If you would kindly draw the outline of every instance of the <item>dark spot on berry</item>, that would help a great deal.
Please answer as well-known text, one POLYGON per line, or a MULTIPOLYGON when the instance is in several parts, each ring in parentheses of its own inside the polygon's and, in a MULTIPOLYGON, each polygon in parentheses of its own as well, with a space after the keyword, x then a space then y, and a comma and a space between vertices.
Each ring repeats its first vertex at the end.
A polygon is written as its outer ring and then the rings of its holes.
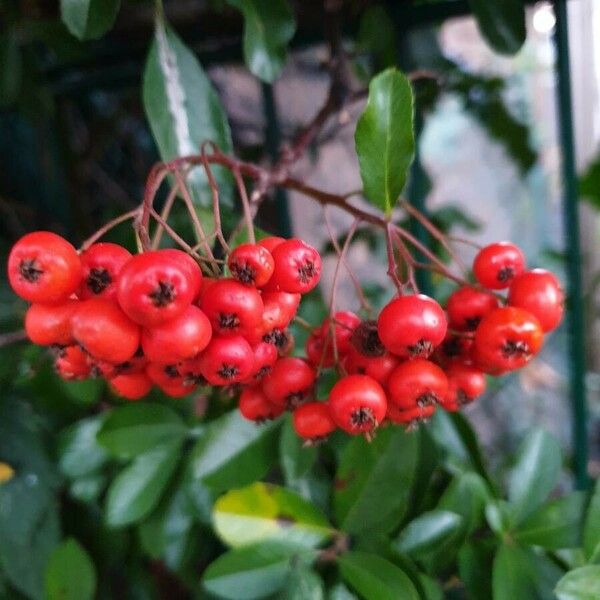
POLYGON ((254 376, 255 381, 256 380, 260 380, 264 378, 266 376, 272 371, 272 367, 270 366, 262 366, 257 372, 254 376))
POLYGON ((22 260, 19 266, 19 271, 22 278, 31 283, 37 282, 44 271, 37 266, 35 259, 22 260))
POLYGON ((425 339, 421 339, 415 344, 407 347, 408 352, 411 358, 426 358, 431 354, 433 350, 433 343, 425 339))
POLYGON ((473 317, 467 318, 465 319, 465 323, 467 330, 472 331, 476 329, 481 321, 481 316, 475 316, 473 317))
POLYGON ((187 374, 183 374, 183 385, 187 387, 191 387, 197 385, 205 385, 207 382, 203 376, 199 374, 189 373, 185 373, 187 374))
POLYGON ((506 341, 502 347, 502 352, 504 356, 508 358, 515 357, 526 357, 530 356, 530 350, 529 346, 526 342, 522 341, 506 341))
POLYGON ((356 372, 359 374, 366 374, 366 368, 361 366, 356 369, 356 372))
POLYGON ((140 345, 136 351, 134 355, 134 357, 138 357, 139 358, 144 356, 142 347, 140 345))
POLYGON ((358 428, 366 425, 370 425, 374 428, 377 427, 378 423, 373 414, 373 411, 369 408, 365 407, 361 407, 353 412, 351 415, 350 420, 352 427, 358 428))
POLYGON ((468 404, 472 401, 472 398, 469 398, 466 394, 463 389, 458 389, 456 395, 456 401, 459 406, 464 406, 468 404))
POLYGON ((454 337, 445 341, 442 346, 442 350, 445 355, 450 358, 456 357, 461 355, 463 350, 460 338, 454 337))
POLYGON ((219 327, 222 329, 230 329, 230 330, 238 328, 240 324, 240 321, 236 313, 219 313, 219 327))
POLYGON ((502 283, 506 283, 512 280, 515 275, 513 267, 507 266, 498 270, 497 275, 497 280, 502 283))
POLYGON ((385 348, 379 337, 377 329, 377 322, 373 320, 368 320, 363 322, 355 328, 351 336, 351 342, 358 352, 365 356, 374 357, 382 356, 385 352, 385 348))
POLYGON ((310 261, 305 261, 298 269, 298 278, 301 283, 306 284, 308 283, 315 277, 316 273, 314 262, 310 261))
POLYGON ((245 284, 254 284, 256 277, 256 270, 248 264, 233 263, 230 267, 230 269, 234 277, 239 281, 245 284))
POLYGON ((217 372, 217 373, 222 379, 227 380, 234 378, 238 373, 239 369, 234 365, 223 364, 217 372))
POLYGON ((439 403, 439 398, 434 392, 428 391, 417 398, 416 403, 418 407, 423 408, 429 406, 435 405, 439 403))
POLYGON ((263 336, 263 341, 270 344, 274 345, 278 350, 282 350, 287 346, 289 339, 289 334, 284 330, 278 329, 274 329, 268 333, 263 336))
POLYGON ((285 401, 286 408, 289 410, 294 410, 304 402, 307 396, 307 390, 297 390, 299 391, 292 392, 286 396, 285 401))
POLYGON ((89 290, 94 294, 101 294, 112 282, 112 278, 108 270, 103 268, 92 268, 86 280, 86 284, 89 290))
POLYGON ((166 365, 164 368, 164 372, 168 377, 173 378, 179 377, 180 375, 179 371, 176 365, 166 365))
POLYGON ((174 301, 176 294, 174 286, 172 283, 160 281, 157 286, 149 295, 152 302, 158 308, 167 306, 174 301))

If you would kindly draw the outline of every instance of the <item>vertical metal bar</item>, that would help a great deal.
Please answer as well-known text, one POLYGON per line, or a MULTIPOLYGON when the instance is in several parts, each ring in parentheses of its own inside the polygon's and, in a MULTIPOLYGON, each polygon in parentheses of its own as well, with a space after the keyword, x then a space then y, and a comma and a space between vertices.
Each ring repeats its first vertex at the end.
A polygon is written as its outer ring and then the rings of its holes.
MULTIPOLYGON (((277 161, 281 139, 275 98, 272 85, 263 82, 261 85, 263 101, 263 108, 266 120, 265 141, 267 152, 272 161, 277 161)), ((292 228, 288 205, 287 193, 282 188, 276 188, 275 193, 275 206, 277 226, 279 234, 287 238, 292 236, 292 228)))
POLYGON ((567 0, 555 0, 554 4, 556 20, 556 28, 554 38, 557 57, 556 69, 558 113, 562 151, 563 205, 564 232, 566 245, 568 292, 568 307, 567 320, 570 367, 570 390, 573 426, 574 469, 578 488, 586 488, 590 484, 587 469, 588 457, 587 414, 585 379, 585 352, 584 348, 585 328, 583 314, 580 237, 579 228, 577 180, 575 162, 571 91, 567 7, 567 0))

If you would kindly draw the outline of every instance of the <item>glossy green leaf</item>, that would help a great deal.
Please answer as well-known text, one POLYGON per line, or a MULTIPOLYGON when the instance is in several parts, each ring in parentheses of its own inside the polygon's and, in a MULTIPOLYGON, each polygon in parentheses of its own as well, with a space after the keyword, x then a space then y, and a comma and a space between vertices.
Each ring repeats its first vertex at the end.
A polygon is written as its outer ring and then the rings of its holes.
POLYGON ((287 485, 306 475, 311 469, 316 461, 318 450, 316 446, 308 447, 304 447, 303 441, 296 433, 293 427, 291 416, 283 422, 279 448, 280 461, 284 474, 287 485))
POLYGON ((243 546, 266 540, 282 542, 301 547, 315 547, 326 541, 334 532, 327 520, 318 508, 298 495, 281 487, 257 482, 245 488, 230 491, 217 500, 214 506, 213 517, 214 526, 217 533, 226 544, 233 547, 243 546))
POLYGON ((537 598, 536 589, 530 563, 528 557, 522 549, 517 546, 511 546, 503 544, 497 551, 493 565, 493 578, 492 583, 494 600, 514 600, 518 598, 537 598))
POLYGON ((285 63, 287 52, 287 46, 295 32, 295 25, 294 16, 287 0, 226 0, 230 4, 238 9, 244 14, 244 33, 243 46, 245 62, 251 72, 265 82, 273 82, 279 74, 285 63))
POLYGON ((515 539, 524 544, 541 546, 551 550, 576 547, 580 545, 585 504, 586 502, 585 494, 581 492, 576 492, 542 506, 520 524, 518 529, 515 533, 515 539))
POLYGON ((467 532, 471 532, 480 526, 483 521, 485 506, 490 497, 490 493, 484 479, 477 474, 472 472, 466 472, 456 476, 444 492, 437 505, 438 509, 453 511, 463 517, 465 528, 467 532))
POLYGON ((409 577, 397 566, 385 559, 377 555, 360 552, 348 552, 337 558, 342 578, 366 600, 419 600, 419 595, 409 577))
POLYGON ((69 495, 76 500, 86 503, 94 502, 98 499, 103 491, 107 481, 107 477, 102 474, 92 474, 73 480, 69 488, 69 495))
POLYGON ((474 470, 489 483, 489 477, 486 471, 480 448, 475 434, 468 420, 459 413, 449 413, 437 410, 430 422, 429 431, 440 449, 445 455, 445 460, 452 471, 474 470))
POLYGON ((96 575, 94 566, 88 554, 75 539, 71 538, 65 541, 54 550, 48 562, 45 575, 46 600, 93 600, 96 587, 96 575))
POLYGON ((315 558, 315 552, 311 550, 303 550, 295 549, 289 546, 273 543, 262 543, 232 550, 222 555, 209 565, 203 576, 203 584, 206 590, 222 598, 234 600, 250 600, 267 596, 280 590, 286 583, 292 568, 302 564, 308 564, 315 558))
MULTIPOLYGON (((205 141, 213 141, 225 154, 232 151, 231 134, 227 118, 218 96, 195 56, 166 24, 159 20, 156 25, 154 38, 146 63, 143 79, 143 102, 147 118, 162 159, 166 161, 181 156, 199 153, 200 148, 205 141)), ((195 202, 207 207, 211 201, 207 178, 202 168, 198 167, 191 170, 188 177, 188 183, 195 202)), ((213 170, 219 189, 221 202, 230 204, 231 176, 222 167, 214 166, 213 170)))
POLYGON ((597 600, 600 596, 600 566, 594 565, 589 565, 572 570, 562 577, 555 588, 555 593, 558 600, 597 600))
POLYGON ((80 40, 87 40, 99 38, 112 28, 120 8, 120 0, 61 0, 61 14, 62 20, 73 35, 80 40))
POLYGON ((525 15, 525 8, 523 0, 469 0, 470 7, 477 21, 479 29, 491 47, 496 51, 502 54, 514 54, 520 50, 526 38, 525 15))
POLYGON ((338 583, 330 590, 328 596, 328 600, 358 600, 358 597, 354 594, 342 583, 338 583))
POLYGON ((180 456, 180 442, 172 442, 157 447, 137 456, 131 464, 121 471, 109 487, 107 494, 105 513, 107 524, 114 527, 121 527, 138 521, 147 515, 156 506, 178 463, 180 456))
POLYGON ((469 600, 489 600, 492 596, 492 572, 494 557, 494 540, 473 540, 465 543, 458 552, 458 572, 468 594, 469 600))
POLYGON ((320 576, 313 570, 303 566, 291 570, 286 587, 281 593, 281 600, 325 600, 325 594, 323 582, 320 576))
POLYGON ((600 480, 596 482, 594 491, 588 507, 584 525, 583 538, 583 548, 586 556, 589 560, 600 545, 600 480))
POLYGON ((541 430, 535 430, 527 436, 519 451, 516 463, 511 472, 509 483, 508 497, 513 509, 513 522, 518 523, 538 508, 548 496, 556 484, 560 474, 561 464, 561 451, 557 440, 549 434, 541 430))
POLYGON ((67 477, 73 479, 91 474, 100 469, 107 461, 109 457, 108 453, 97 441, 96 436, 103 424, 105 415, 96 415, 79 421, 61 433, 58 442, 58 463, 60 471, 67 477))
POLYGON ((369 85, 369 93, 367 105, 357 124, 355 135, 355 143, 365 195, 372 204, 389 214, 395 205, 405 185, 409 167, 413 159, 415 146, 413 126, 413 98, 411 86, 407 78, 398 70, 389 68, 372 79, 369 85))
POLYGON ((408 524, 402 531, 395 544, 396 548, 402 553, 406 553, 416 557, 436 552, 445 544, 452 541, 461 531, 464 526, 464 519, 458 514, 444 510, 433 510, 422 514, 408 524))
POLYGON ((235 410, 210 423, 196 443, 192 451, 189 464, 189 476, 193 479, 200 480, 212 490, 218 492, 246 485, 260 479, 266 474, 277 455, 277 433, 280 423, 276 421, 259 426, 245 419, 235 410))
POLYGON ((137 403, 123 406, 115 409, 111 412, 98 433, 97 438, 98 442, 114 455, 124 458, 130 458, 143 453, 163 443, 179 441, 187 434, 187 430, 181 418, 171 409, 166 406, 157 404, 137 403))
POLYGON ((381 431, 372 443, 368 443, 361 437, 353 438, 343 450, 334 485, 334 510, 336 518, 342 529, 351 533, 382 531, 388 531, 398 524, 407 509, 417 465, 418 436, 397 428, 388 428, 381 431))
POLYGON ((596 155, 588 165, 579 178, 579 192, 583 199, 587 200, 593 206, 598 210, 600 207, 600 155, 596 155))

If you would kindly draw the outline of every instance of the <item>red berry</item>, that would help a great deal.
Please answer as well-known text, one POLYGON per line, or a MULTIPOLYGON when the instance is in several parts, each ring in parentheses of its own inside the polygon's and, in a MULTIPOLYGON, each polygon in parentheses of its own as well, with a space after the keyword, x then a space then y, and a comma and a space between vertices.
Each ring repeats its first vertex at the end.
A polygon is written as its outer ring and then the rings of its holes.
POLYGON ((94 373, 99 376, 110 378, 120 375, 144 372, 148 363, 147 359, 143 354, 139 348, 135 355, 127 361, 116 364, 105 361, 98 360, 88 355, 88 361, 94 373))
POLYGON ((291 409, 295 408, 301 404, 311 395, 316 377, 316 373, 312 367, 302 359, 293 357, 285 357, 276 362, 270 374, 263 379, 263 391, 270 402, 291 409))
POLYGON ((95 358, 117 364, 130 360, 135 354, 138 349, 140 341, 140 329, 138 325, 129 319, 115 302, 101 298, 94 298, 80 302, 71 319, 71 324, 73 336, 78 343, 95 358))
POLYGON ((430 297, 423 295, 407 295, 395 299, 385 306, 381 312, 378 321, 378 334, 384 346, 391 352, 401 357, 420 358, 427 358, 443 340, 446 334, 447 324, 444 312, 438 303, 430 297))
POLYGON ((286 241, 285 238, 274 236, 270 236, 258 241, 257 240, 257 244, 265 248, 272 254, 273 250, 282 243, 286 241))
POLYGON ((25 329, 28 337, 33 343, 41 345, 66 345, 73 344, 74 340, 71 329, 71 318, 79 303, 77 300, 70 299, 58 304, 32 304, 27 311, 25 318, 25 329))
POLYGON ((474 331, 482 318, 497 308, 499 304, 498 300, 493 294, 481 291, 471 287, 466 286, 460 288, 452 293, 448 300, 447 305, 449 327, 463 331, 474 331))
POLYGON ((195 389, 195 385, 189 383, 185 382, 179 382, 167 385, 160 386, 161 391, 168 396, 175 398, 180 398, 188 395, 192 393, 195 389))
POLYGON ((254 361, 252 372, 248 378, 244 383, 253 384, 259 382, 270 373, 278 358, 278 352, 275 345, 265 342, 259 342, 253 347, 254 361))
POLYGON ((252 348, 242 336, 214 337, 199 359, 200 369, 203 376, 211 385, 228 385, 246 380, 252 372, 254 360, 252 348))
POLYGON ((467 364, 472 363, 473 334, 463 335, 448 332, 443 342, 436 350, 434 355, 436 360, 440 365, 445 366, 457 362, 467 364))
POLYGON ((474 351, 476 362, 483 370, 495 373, 517 369, 522 367, 534 356, 540 351, 543 341, 543 332, 539 321, 529 312, 520 308, 512 307, 505 307, 497 309, 484 318, 475 332, 474 351))
POLYGON ((155 384, 161 388, 170 386, 183 385, 184 383, 184 379, 180 371, 180 365, 172 364, 167 365, 158 363, 149 362, 146 367, 145 371, 150 380, 155 384))
POLYGON ((260 387, 246 387, 242 392, 239 401, 239 408, 240 412, 246 419, 257 422, 263 422, 267 420, 271 420, 279 416, 284 411, 283 407, 275 405, 269 402, 260 387))
POLYGON ((387 407, 387 401, 385 393, 380 384, 371 377, 364 375, 348 375, 337 382, 330 392, 329 401, 330 413, 337 426, 352 435, 373 432, 385 418, 387 407))
POLYGON ((453 364, 447 371, 448 385, 448 391, 445 397, 442 401, 443 408, 454 407, 454 405, 459 407, 471 402, 484 393, 486 386, 485 376, 482 371, 473 366, 457 364, 453 364))
POLYGON ((142 331, 141 340, 142 349, 149 361, 161 363, 171 363, 193 358, 206 348, 212 336, 212 331, 210 322, 204 313, 197 306, 190 305, 182 315, 163 324, 142 331))
POLYGON ((406 410, 402 410, 392 403, 388 403, 386 418, 390 421, 397 424, 403 424, 410 427, 417 423, 426 421, 434 415, 436 409, 436 405, 419 406, 406 410))
POLYGON ((473 272, 478 282, 483 286, 490 289, 502 289, 508 287, 515 276, 523 272, 525 268, 525 258, 519 247, 509 242, 497 242, 489 245, 481 249, 475 257, 473 265, 473 272))
POLYGON ((379 336, 377 322, 373 320, 365 320, 356 327, 352 333, 350 340, 353 347, 362 355, 370 357, 378 357, 382 356, 386 353, 386 349, 379 336))
MULTIPOLYGON (((333 316, 335 337, 337 349, 339 355, 346 354, 349 350, 351 346, 351 339, 355 330, 361 323, 361 319, 357 315, 350 311, 338 311, 333 316)), ((331 332, 330 320, 327 317, 320 328, 322 337, 326 338, 331 332)), ((330 341, 330 346, 334 345, 330 341)))
POLYGON ((329 368, 335 364, 335 360, 332 337, 322 333, 322 329, 319 328, 312 331, 306 341, 305 346, 305 352, 307 359, 313 367, 329 368))
POLYGON ((86 355, 80 347, 75 345, 71 345, 60 349, 54 363, 54 368, 61 378, 68 380, 84 380, 92 373, 86 355))
POLYGON ((559 282, 554 273, 541 269, 535 269, 516 276, 510 285, 508 300, 509 304, 526 310, 535 316, 539 321, 545 333, 556 328, 562 319, 564 311, 564 295, 559 282))
POLYGON ((274 269, 274 260, 269 250, 258 244, 245 243, 238 246, 230 253, 227 263, 233 277, 244 284, 260 287, 264 286, 272 276, 274 269))
POLYGON ((133 373, 118 375, 109 380, 109 384, 112 390, 118 395, 130 400, 136 400, 140 399, 148 394, 152 387, 152 382, 146 374, 142 372, 133 373))
POLYGON ((383 386, 386 384, 392 371, 399 363, 397 358, 387 352, 381 356, 374 357, 366 356, 357 351, 355 348, 351 347, 344 364, 346 369, 349 374, 362 374, 370 376, 383 386))
POLYGON ((50 232, 42 231, 27 234, 18 240, 12 248, 8 260, 8 277, 10 284, 17 295, 30 302, 53 303, 64 301, 78 289, 81 279, 81 262, 75 249, 70 243, 60 236, 50 232))
POLYGON ((87 299, 92 297, 99 296, 109 299, 115 299, 117 294, 117 282, 120 271, 132 256, 128 250, 117 244, 111 243, 98 243, 91 246, 81 254, 82 276, 82 282, 78 294, 81 299, 87 299))
POLYGON ((167 249, 147 252, 133 256, 122 269, 119 276, 117 296, 120 305, 127 315, 136 322, 146 327, 151 327, 164 323, 181 315, 197 296, 200 289, 202 275, 199 267, 186 253, 177 250, 167 249))
POLYGON ((308 402, 296 408, 293 414, 293 426, 298 436, 312 443, 323 441, 337 428, 331 416, 328 404, 321 402, 308 402))
POLYGON ((321 257, 315 249, 301 240, 297 239, 290 239, 276 246, 272 253, 274 261, 274 272, 268 284, 268 290, 281 291, 292 293, 306 293, 313 289, 319 283, 321 272, 321 257))
POLYGON ((200 304, 202 309, 211 322, 215 335, 227 336, 228 335, 241 336, 251 335, 260 326, 264 307, 260 295, 256 289, 244 285, 232 279, 223 279, 214 283, 205 291, 200 304))
POLYGON ((388 381, 389 401, 403 410, 408 410, 413 408, 439 404, 446 396, 448 388, 447 376, 441 368, 430 361, 423 359, 416 359, 411 361, 407 361, 397 366, 391 374, 388 381))

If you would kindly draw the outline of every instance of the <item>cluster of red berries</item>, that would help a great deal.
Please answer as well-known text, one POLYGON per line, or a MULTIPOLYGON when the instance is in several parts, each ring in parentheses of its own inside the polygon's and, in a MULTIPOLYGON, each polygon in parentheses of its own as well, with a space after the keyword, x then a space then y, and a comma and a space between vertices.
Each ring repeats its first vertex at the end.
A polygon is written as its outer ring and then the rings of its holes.
MULTIPOLYGON (((25 235, 13 247, 8 258, 8 276, 14 292, 31 303, 25 318, 25 330, 33 343, 52 347, 56 354, 55 369, 64 379, 84 379, 91 376, 103 376, 118 395, 133 400, 143 397, 156 385, 169 396, 180 397, 191 393, 198 385, 229 386, 238 384, 254 391, 270 373, 263 389, 270 389, 271 412, 264 417, 275 417, 290 400, 277 383, 278 373, 286 373, 286 354, 292 344, 287 328, 296 313, 302 295, 315 287, 320 279, 321 259, 317 251, 300 240, 271 237, 254 244, 240 244, 229 253, 227 264, 231 276, 217 279, 205 277, 196 261, 181 250, 165 249, 131 255, 124 247, 111 243, 96 243, 79 254, 69 242, 54 233, 40 231, 25 235)), ((252 392, 243 392, 239 407, 246 416, 253 412, 252 392)))
POLYGON ((318 285, 322 262, 316 250, 300 240, 270 237, 253 244, 242 244, 231 251, 226 261, 231 277, 205 278, 197 262, 183 251, 169 249, 133 254, 113 243, 96 243, 80 254, 64 239, 50 232, 35 232, 25 236, 14 245, 8 260, 9 281, 17 294, 32 303, 24 320, 27 333, 32 342, 56 349, 55 368, 64 379, 84 379, 90 376, 104 376, 117 394, 132 400, 145 396, 154 384, 171 397, 185 396, 201 385, 240 387, 239 409, 245 418, 259 422, 277 417, 286 410, 293 411, 293 422, 298 435, 312 442, 324 439, 336 429, 370 436, 383 421, 408 425, 430 417, 438 406, 453 412, 484 393, 487 375, 497 376, 522 367, 540 351, 545 333, 557 327, 563 315, 563 294, 556 276, 542 269, 525 270, 525 259, 519 247, 506 242, 489 245, 478 253, 472 266, 477 285, 460 287, 449 297, 445 310, 432 298, 419 294, 397 296, 384 307, 377 320, 363 320, 352 312, 337 312, 312 331, 306 343, 306 359, 289 356, 293 343, 288 328, 297 311, 301 296, 318 285), (333 366, 341 375, 324 403, 312 400, 319 371, 333 366), (507 297, 497 293, 508 288, 507 297))
POLYGON ((486 374, 497 376, 523 367, 541 348, 545 333, 557 327, 563 316, 563 294, 557 279, 551 272, 540 269, 526 271, 523 253, 513 244, 503 242, 489 245, 478 253, 472 266, 478 285, 459 287, 448 299, 445 311, 435 300, 424 295, 406 295, 395 298, 384 307, 376 321, 363 321, 353 313, 343 312, 334 314, 333 325, 328 321, 311 333, 306 345, 307 360, 314 366, 332 366, 337 363, 344 374, 333 387, 326 402, 307 402, 294 411, 294 425, 299 435, 309 440, 322 439, 338 428, 352 434, 371 434, 378 425, 385 421, 407 425, 429 418, 439 406, 449 411, 456 411, 482 394, 486 386, 486 374), (508 288, 506 297, 496 292, 508 288))

